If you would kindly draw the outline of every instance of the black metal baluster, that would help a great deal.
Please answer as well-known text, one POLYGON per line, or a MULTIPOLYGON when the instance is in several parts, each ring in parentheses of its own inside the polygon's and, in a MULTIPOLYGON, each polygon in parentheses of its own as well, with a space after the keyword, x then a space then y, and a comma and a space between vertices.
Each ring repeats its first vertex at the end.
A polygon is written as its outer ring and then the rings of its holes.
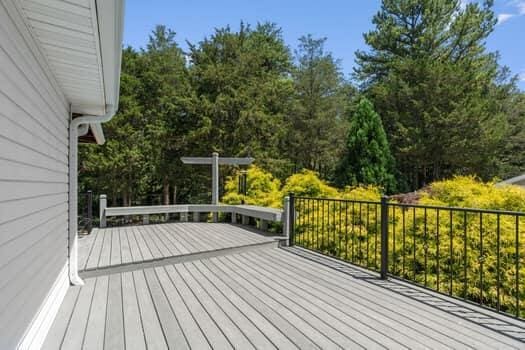
POLYGON ((405 216, 405 211, 406 213, 405 207, 401 207, 402 213, 402 245, 403 243, 402 252, 402 276, 404 279, 405 275, 405 268, 406 248, 406 235, 405 216))
POLYGON ((463 218, 464 218, 463 222, 464 234, 463 241, 464 239, 464 257, 463 255, 464 262, 463 260, 464 265, 464 269, 463 273, 464 277, 463 296, 463 298, 467 298, 467 223, 466 218, 467 220, 467 214, 465 210, 464 214, 463 218))
POLYGON ((519 234, 520 219, 518 215, 516 215, 516 317, 520 317, 520 232, 519 234))
POLYGON ((497 239, 496 245, 497 244, 496 250, 497 248, 497 264, 496 268, 497 290, 497 311, 499 312, 501 307, 500 302, 500 249, 500 214, 497 214, 497 225, 496 229, 497 239))
POLYGON ((413 207, 413 279, 415 282, 416 278, 416 265, 417 267, 416 260, 416 207, 413 207))
POLYGON ((340 258, 342 254, 341 242, 342 226, 342 201, 339 201, 339 222, 338 239, 339 247, 338 258, 340 258))
POLYGON ((440 287, 440 240, 439 231, 440 227, 439 226, 440 212, 438 208, 436 211, 436 245, 437 243, 436 250, 436 256, 437 260, 436 269, 436 280, 437 290, 439 293, 440 287))
POLYGON ((323 199, 321 200, 322 208, 322 217, 321 224, 322 222, 321 233, 321 239, 322 239, 321 243, 321 247, 324 251, 325 247, 325 231, 324 233, 325 220, 324 216, 325 210, 325 200, 323 199))
POLYGON ((378 241, 378 209, 377 211, 378 205, 376 204, 374 205, 375 215, 375 234, 374 241, 375 239, 374 256, 374 265, 376 269, 378 268, 377 261, 378 241))
POLYGON ((355 205, 353 201, 352 203, 352 231, 351 229, 352 237, 352 252, 351 261, 354 262, 355 262, 355 258, 354 260, 355 254, 355 213, 355 205))
POLYGON ((359 259, 359 264, 362 265, 362 255, 363 257, 362 250, 362 222, 363 224, 362 215, 362 204, 360 201, 359 206, 359 230, 358 247, 359 251, 358 255, 359 259))
POLYGON ((396 274, 397 270, 397 262, 396 255, 397 257, 396 246, 396 219, 395 212, 396 206, 392 204, 392 221, 393 235, 392 233, 393 242, 392 246, 393 246, 392 252, 393 266, 393 273, 396 274))
POLYGON ((319 221, 320 207, 319 205, 321 201, 318 199, 316 200, 317 206, 317 211, 316 228, 316 247, 318 251, 319 249, 319 230, 320 232, 319 221))
POLYGON ((480 279, 480 300, 479 302, 481 306, 483 303, 483 264, 484 260, 483 241, 483 215, 481 211, 480 213, 479 219, 480 231, 479 235, 480 241, 480 253, 479 257, 480 269, 479 275, 480 279))
POLYGON ((425 288, 427 285, 427 271, 428 251, 428 246, 427 227, 427 209, 425 206, 424 211, 424 282, 425 288))
POLYGON ((366 266, 369 267, 369 203, 366 203, 367 214, 366 225, 366 266))
POLYGON ((333 221, 332 225, 333 225, 332 237, 333 237, 333 248, 335 252, 337 251, 336 236, 337 225, 336 224, 336 207, 337 201, 334 200, 333 203, 333 210, 332 215, 333 221))
POLYGON ((348 202, 345 202, 345 260, 348 260, 348 202))
POLYGON ((453 215, 452 210, 449 210, 449 220, 450 224, 449 235, 450 240, 449 243, 449 279, 450 277, 449 286, 449 295, 452 295, 453 291, 453 261, 454 263, 453 254, 453 215))

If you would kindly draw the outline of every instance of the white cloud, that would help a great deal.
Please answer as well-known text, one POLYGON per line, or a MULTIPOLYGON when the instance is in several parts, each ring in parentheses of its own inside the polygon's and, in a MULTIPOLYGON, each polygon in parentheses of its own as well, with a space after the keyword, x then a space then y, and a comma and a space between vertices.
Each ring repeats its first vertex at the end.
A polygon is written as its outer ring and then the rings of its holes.
POLYGON ((514 0, 509 3, 512 5, 517 9, 519 15, 525 15, 525 0, 514 0))
POLYGON ((515 14, 503 13, 502 13, 497 16, 497 24, 502 24, 511 18, 515 16, 515 14))
POLYGON ((519 81, 524 82, 525 82, 525 70, 523 70, 518 76, 519 81))
MULTIPOLYGON (((500 25, 507 21, 513 17, 521 16, 525 15, 525 0, 510 0, 506 2, 506 7, 508 8, 512 8, 512 11, 509 13, 502 13, 498 14, 497 18, 498 20, 497 24, 500 25)), ((463 2, 468 0, 461 0, 463 2)))

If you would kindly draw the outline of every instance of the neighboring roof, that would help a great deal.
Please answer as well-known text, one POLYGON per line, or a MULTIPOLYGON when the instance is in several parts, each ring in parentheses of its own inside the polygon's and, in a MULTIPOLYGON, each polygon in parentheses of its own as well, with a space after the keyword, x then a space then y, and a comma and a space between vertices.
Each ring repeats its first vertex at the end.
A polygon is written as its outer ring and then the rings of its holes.
POLYGON ((505 184, 511 184, 525 186, 525 174, 521 174, 523 175, 516 176, 505 180, 498 183, 498 185, 505 184))
POLYGON ((106 113, 106 105, 118 106, 122 36, 123 28, 124 0, 21 0, 16 3, 51 70, 72 108, 72 113, 86 115, 102 115, 106 113))

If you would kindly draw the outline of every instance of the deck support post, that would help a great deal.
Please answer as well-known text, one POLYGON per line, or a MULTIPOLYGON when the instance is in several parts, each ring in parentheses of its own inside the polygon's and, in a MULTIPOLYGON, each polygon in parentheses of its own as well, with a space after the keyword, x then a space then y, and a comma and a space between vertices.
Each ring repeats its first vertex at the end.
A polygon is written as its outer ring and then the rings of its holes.
POLYGON ((200 213, 198 212, 193 212, 192 215, 193 213, 192 217, 193 215, 193 222, 199 222, 200 220, 200 213))
POLYGON ((149 224, 149 216, 150 215, 146 214, 144 215, 143 216, 143 224, 145 225, 149 224))
POLYGON ((289 220, 290 202, 290 198, 289 196, 285 196, 283 200, 283 204, 282 225, 282 233, 286 240, 286 244, 288 244, 289 240, 289 220))
POLYGON ((246 215, 242 215, 241 217, 242 223, 242 225, 249 225, 250 219, 249 221, 250 217, 246 215))
POLYGON ((260 229, 263 231, 267 231, 268 229, 268 221, 263 219, 261 219, 260 222, 260 229))
POLYGON ((180 215, 180 221, 183 222, 187 222, 188 220, 188 213, 186 212, 181 212, 180 215))
POLYGON ((105 210, 107 206, 107 197, 105 194, 101 194, 99 200, 99 213, 100 225, 99 223, 100 228, 105 228, 107 224, 106 221, 106 217, 105 210))
POLYGON ((232 224, 236 224, 237 222, 237 217, 235 212, 233 211, 232 210, 231 217, 231 222, 232 224))
POLYGON ((388 207, 388 197, 384 196, 381 199, 381 260, 380 273, 381 279, 387 279, 388 273, 388 222, 389 218, 388 207))

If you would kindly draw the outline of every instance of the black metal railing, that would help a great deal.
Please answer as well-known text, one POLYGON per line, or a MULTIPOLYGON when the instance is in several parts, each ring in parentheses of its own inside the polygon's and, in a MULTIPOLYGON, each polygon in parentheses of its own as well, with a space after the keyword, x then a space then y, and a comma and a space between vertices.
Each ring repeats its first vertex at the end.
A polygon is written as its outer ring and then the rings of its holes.
POLYGON ((313 250, 379 272, 382 278, 396 277, 451 296, 521 318, 525 317, 523 305, 525 301, 525 253, 523 249, 523 232, 525 213, 521 212, 405 204, 390 202, 384 197, 380 202, 302 197, 291 194, 290 201, 291 220, 290 225, 290 244, 313 250))
POLYGON ((78 231, 90 234, 93 227, 93 195, 92 191, 83 192, 78 194, 78 231))

